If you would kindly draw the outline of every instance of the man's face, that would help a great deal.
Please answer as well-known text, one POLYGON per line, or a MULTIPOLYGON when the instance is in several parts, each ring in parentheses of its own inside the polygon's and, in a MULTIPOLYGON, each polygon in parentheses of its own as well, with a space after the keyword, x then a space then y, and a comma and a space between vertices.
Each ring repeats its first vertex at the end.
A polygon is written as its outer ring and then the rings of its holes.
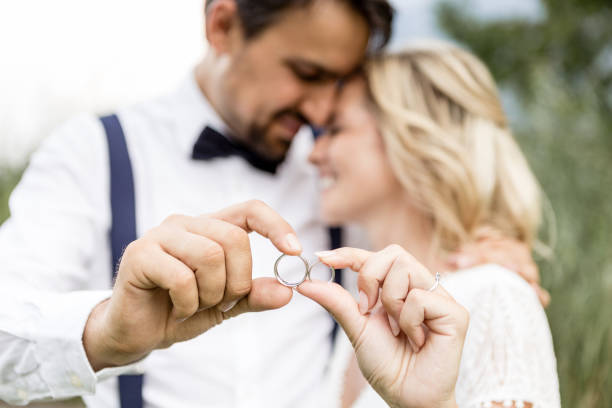
POLYGON ((229 55, 227 68, 222 77, 218 99, 218 109, 240 140, 268 158, 276 159, 284 157, 293 138, 302 125, 308 123, 319 126, 326 122, 334 105, 339 80, 355 71, 364 58, 370 32, 364 18, 342 1, 319 0, 304 8, 292 8, 280 15, 274 23, 252 38, 244 40, 242 34, 233 42, 229 55))

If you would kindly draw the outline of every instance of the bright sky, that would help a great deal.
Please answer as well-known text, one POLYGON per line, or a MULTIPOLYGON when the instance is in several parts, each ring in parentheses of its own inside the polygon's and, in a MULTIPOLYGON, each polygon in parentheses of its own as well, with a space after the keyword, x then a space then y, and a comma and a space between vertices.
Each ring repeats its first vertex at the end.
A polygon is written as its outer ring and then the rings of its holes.
POLYGON ((0 5, 0 150, 0 165, 22 162, 26 156, 51 129, 75 114, 87 111, 102 112, 152 96, 170 88, 188 73, 204 49, 202 21, 202 0, 1 0, 0 5))
MULTIPOLYGON (((205 47, 202 24, 203 0, 1 0, 0 5, 0 166, 21 164, 45 135, 57 125, 80 112, 103 112, 153 96, 171 88, 185 76, 201 55, 205 47)), ((399 12, 395 27, 398 38, 438 35, 432 11, 436 0, 394 0, 399 12)), ((537 0, 456 0, 467 4, 487 17, 511 14, 533 14, 538 12, 537 0)))

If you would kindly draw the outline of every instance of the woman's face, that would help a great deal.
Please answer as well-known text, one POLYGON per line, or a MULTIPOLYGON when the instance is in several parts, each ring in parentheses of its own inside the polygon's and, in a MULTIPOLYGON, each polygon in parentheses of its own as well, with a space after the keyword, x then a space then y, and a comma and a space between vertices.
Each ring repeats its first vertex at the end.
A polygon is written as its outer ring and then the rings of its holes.
POLYGON ((401 195, 402 189, 393 172, 386 156, 382 139, 379 134, 373 109, 367 98, 365 81, 360 78, 347 83, 343 89, 338 105, 327 131, 318 138, 309 159, 319 169, 321 186, 321 204, 323 216, 328 223, 338 224, 350 221, 362 221, 368 216, 376 213, 393 199, 397 199, 401 195))

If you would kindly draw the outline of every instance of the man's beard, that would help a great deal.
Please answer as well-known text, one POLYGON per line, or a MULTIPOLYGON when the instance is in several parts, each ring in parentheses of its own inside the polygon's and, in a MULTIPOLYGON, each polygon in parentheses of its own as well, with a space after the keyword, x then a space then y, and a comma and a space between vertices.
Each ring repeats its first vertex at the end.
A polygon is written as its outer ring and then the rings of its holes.
POLYGON ((286 156, 291 146, 292 141, 289 141, 278 138, 275 139, 269 134, 272 123, 278 118, 284 115, 289 114, 294 116, 304 124, 308 124, 308 120, 300 113, 292 110, 285 110, 276 113, 268 123, 264 126, 259 126, 253 123, 248 130, 246 135, 246 144, 254 151, 265 159, 275 161, 282 161, 286 156))
POLYGON ((261 127, 254 125, 248 131, 246 138, 248 144, 251 149, 259 155, 266 159, 275 161, 284 159, 290 147, 291 142, 278 140, 274 141, 275 146, 271 146, 272 141, 268 141, 266 135, 268 131, 268 126, 264 127, 261 127), (278 144, 282 145, 279 149, 278 144))

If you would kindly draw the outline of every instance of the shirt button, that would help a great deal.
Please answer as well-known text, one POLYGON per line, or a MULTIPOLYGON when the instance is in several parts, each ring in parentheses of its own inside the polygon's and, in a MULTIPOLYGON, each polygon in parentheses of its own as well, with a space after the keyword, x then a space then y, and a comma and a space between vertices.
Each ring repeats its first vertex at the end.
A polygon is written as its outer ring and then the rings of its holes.
POLYGON ((71 384, 75 387, 79 388, 82 387, 82 383, 80 379, 77 376, 73 374, 70 378, 71 384))
POLYGON ((17 392, 18 398, 21 400, 26 400, 28 396, 28 395, 26 391, 22 389, 19 389, 17 392))

